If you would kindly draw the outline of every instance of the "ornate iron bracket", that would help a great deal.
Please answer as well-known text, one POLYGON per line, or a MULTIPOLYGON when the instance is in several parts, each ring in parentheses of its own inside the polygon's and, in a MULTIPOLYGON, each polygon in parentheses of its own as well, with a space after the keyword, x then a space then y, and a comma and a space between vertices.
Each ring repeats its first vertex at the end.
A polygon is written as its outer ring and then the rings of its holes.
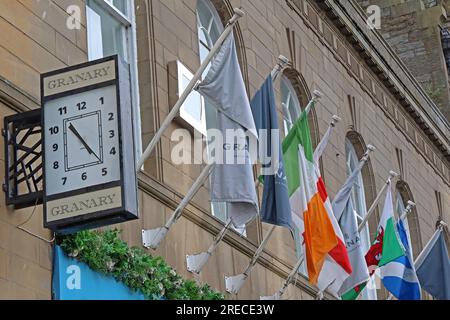
POLYGON ((41 110, 40 109, 9 116, 4 118, 4 126, 2 133, 4 137, 5 167, 5 175, 3 189, 5 193, 7 205, 12 205, 17 209, 29 207, 42 203, 43 189, 42 137, 41 114, 41 110))

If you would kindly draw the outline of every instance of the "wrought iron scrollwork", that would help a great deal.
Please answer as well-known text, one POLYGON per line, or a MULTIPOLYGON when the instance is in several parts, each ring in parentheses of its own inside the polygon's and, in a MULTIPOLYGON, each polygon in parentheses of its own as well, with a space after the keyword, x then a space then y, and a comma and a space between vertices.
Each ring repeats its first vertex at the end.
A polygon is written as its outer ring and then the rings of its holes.
POLYGON ((3 131, 5 151, 5 179, 3 187, 6 195, 6 205, 12 205, 16 208, 23 208, 32 206, 42 203, 43 189, 42 133, 41 118, 41 110, 39 109, 10 116, 4 118, 4 127, 3 131))

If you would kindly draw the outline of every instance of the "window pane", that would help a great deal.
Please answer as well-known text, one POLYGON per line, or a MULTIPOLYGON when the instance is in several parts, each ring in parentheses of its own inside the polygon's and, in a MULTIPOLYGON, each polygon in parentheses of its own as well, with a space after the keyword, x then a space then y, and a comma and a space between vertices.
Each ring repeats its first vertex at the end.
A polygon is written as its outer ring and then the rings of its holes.
POLYGON ((113 3, 114 7, 124 14, 126 16, 128 15, 127 4, 127 0, 113 0, 113 3))
POLYGON ((117 54, 127 61, 127 57, 125 47, 125 28, 94 1, 88 1, 88 5, 91 10, 87 9, 88 17, 88 33, 89 45, 88 49, 89 53, 89 60, 98 59, 101 51, 103 57, 117 54), (97 44, 96 41, 102 42, 97 44))
MULTIPOLYGON (((208 54, 209 54, 209 50, 205 47, 206 46, 200 45, 200 55, 201 61, 204 61, 208 54)), ((203 74, 203 76, 207 76, 206 75, 209 70, 210 65, 209 67, 208 65, 208 67, 203 74)))
POLYGON ((94 11, 91 8, 87 7, 87 22, 88 28, 87 32, 88 42, 88 56, 89 60, 95 60, 104 57, 103 50, 103 45, 102 34, 101 32, 97 32, 94 30, 101 30, 101 17, 94 11))
POLYGON ((227 204, 224 202, 213 202, 212 205, 213 215, 222 221, 226 221, 227 219, 227 204))
POLYGON ((221 33, 218 28, 217 24, 213 24, 213 25, 210 32, 210 37, 212 41, 211 46, 212 47, 219 38, 221 33))
MULTIPOLYGON (((202 110, 200 102, 199 93, 195 91, 193 91, 188 97, 183 105, 184 111, 188 113, 195 120, 199 122, 201 121, 202 114, 202 110)), ((189 84, 190 80, 186 76, 182 76, 182 84, 184 90, 189 84)))
POLYGON ((199 20, 198 22, 200 26, 204 27, 207 31, 210 23, 213 18, 213 14, 210 9, 208 5, 203 1, 199 0, 197 4, 197 12, 199 20))
POLYGON ((299 101, 297 95, 297 93, 292 85, 290 80, 283 75, 281 83, 281 90, 283 107, 285 132, 286 135, 296 121, 301 115, 301 109, 299 101))

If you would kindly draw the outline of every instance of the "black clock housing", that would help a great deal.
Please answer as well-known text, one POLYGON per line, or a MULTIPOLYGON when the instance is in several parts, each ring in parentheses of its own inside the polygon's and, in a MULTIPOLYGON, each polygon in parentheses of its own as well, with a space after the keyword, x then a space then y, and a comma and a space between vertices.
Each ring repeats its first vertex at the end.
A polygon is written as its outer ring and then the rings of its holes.
MULTIPOLYGON (((47 73, 41 75, 42 119, 43 132, 42 137, 44 147, 46 142, 45 138, 51 128, 46 125, 46 111, 51 111, 47 108, 55 108, 55 100, 62 101, 67 97, 91 92, 100 88, 115 87, 118 128, 118 150, 114 149, 118 154, 118 160, 121 164, 117 167, 120 172, 114 172, 117 179, 100 184, 94 183, 59 193, 49 194, 49 177, 52 173, 49 169, 44 169, 43 197, 44 213, 44 226, 60 234, 72 233, 87 229, 100 227, 124 222, 138 218, 137 181, 136 175, 135 144, 133 135, 132 110, 132 101, 129 66, 116 55, 47 73)), ((97 160, 85 164, 80 167, 99 166, 100 171, 103 159, 103 150, 97 149, 91 151, 99 154, 97 160)), ((43 154, 44 168, 48 167, 44 164, 52 163, 55 154, 43 147, 43 154)), ((61 155, 66 158, 65 167, 66 171, 75 170, 79 168, 67 164, 67 150, 60 149, 61 155)), ((65 123, 60 126, 66 129, 71 123, 76 123, 76 117, 65 119, 65 123)), ((93 112, 92 117, 98 117, 93 112)))

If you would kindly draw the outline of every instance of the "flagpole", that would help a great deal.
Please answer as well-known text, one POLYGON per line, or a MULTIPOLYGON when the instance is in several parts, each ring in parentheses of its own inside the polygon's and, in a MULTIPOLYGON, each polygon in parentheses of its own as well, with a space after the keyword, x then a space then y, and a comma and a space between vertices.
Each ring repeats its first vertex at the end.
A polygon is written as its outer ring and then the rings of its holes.
POLYGON ((310 101, 306 107, 304 112, 307 114, 309 114, 313 107, 316 102, 323 96, 321 92, 318 90, 314 90, 313 93, 313 97, 310 101))
POLYGON ((407 204, 408 204, 406 210, 405 208, 405 212, 400 216, 399 221, 402 221, 412 212, 413 208, 417 205, 412 201, 408 201, 407 204))
POLYGON ((260 300, 280 300, 287 290, 290 284, 296 275, 298 271, 298 270, 304 261, 304 255, 301 255, 303 256, 299 259, 287 278, 280 289, 275 295, 271 296, 261 297, 260 300))
POLYGON ((180 203, 174 212, 172 216, 167 222, 164 227, 154 229, 150 230, 142 230, 142 239, 144 247, 149 248, 156 250, 161 242, 166 236, 168 232, 171 228, 179 219, 182 215, 185 208, 195 195, 203 184, 204 184, 211 173, 215 163, 214 161, 205 167, 186 195, 180 203))
POLYGON ((192 273, 200 274, 202 270, 211 256, 230 228, 232 224, 231 218, 229 218, 226 224, 214 240, 214 241, 206 252, 203 252, 199 254, 193 255, 186 255, 187 266, 187 270, 192 273))
POLYGON ((367 212, 363 220, 359 226, 358 231, 360 233, 365 226, 374 212, 375 212, 375 208, 377 207, 378 203, 382 196, 384 192, 388 187, 393 179, 399 176, 400 175, 395 172, 390 170, 389 177, 384 185, 378 194, 372 205, 367 212))
POLYGON ((316 148, 314 152, 314 163, 318 163, 320 159, 328 144, 329 139, 333 130, 336 126, 342 119, 338 116, 333 114, 332 119, 332 120, 327 131, 316 148))
POLYGON ((268 232, 264 239, 256 251, 250 262, 243 273, 238 275, 229 277, 225 276, 225 280, 226 290, 229 293, 237 294, 240 290, 249 276, 251 272, 254 268, 258 260, 269 240, 273 234, 276 227, 272 226, 268 232))
POLYGON ((224 31, 216 42, 196 73, 193 77, 181 96, 169 113, 143 153, 137 164, 137 171, 139 172, 147 158, 151 155, 154 149, 165 131, 170 125, 172 121, 178 114, 183 104, 197 84, 207 67, 232 31, 238 20, 246 14, 241 9, 235 8, 234 11, 234 15, 229 21, 224 31))
POLYGON ((279 76, 287 66, 291 64, 291 62, 285 56, 281 55, 278 58, 279 61, 278 62, 274 69, 272 70, 271 75, 274 83, 278 78, 279 76))

